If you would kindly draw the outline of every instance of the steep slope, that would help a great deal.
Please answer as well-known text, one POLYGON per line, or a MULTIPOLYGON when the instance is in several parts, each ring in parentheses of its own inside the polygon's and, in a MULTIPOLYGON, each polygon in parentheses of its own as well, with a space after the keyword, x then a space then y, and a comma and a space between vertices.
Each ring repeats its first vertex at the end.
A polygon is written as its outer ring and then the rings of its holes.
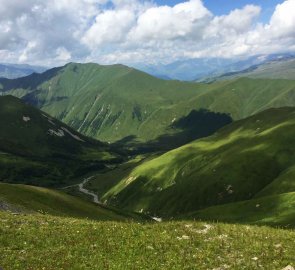
POLYGON ((34 74, 24 78, 13 80, 0 80, 3 94, 10 94, 20 97, 27 102, 39 107, 44 111, 64 122, 76 130, 86 135, 106 141, 114 141, 133 136, 134 140, 143 141, 157 140, 159 136, 170 135, 180 131, 171 127, 175 121, 187 116, 194 110, 206 109, 212 112, 228 113, 233 119, 241 119, 264 109, 272 107, 290 106, 295 104, 295 81, 289 80, 264 80, 242 79, 211 84, 203 84, 174 81, 165 81, 128 67, 120 65, 108 66, 102 66, 95 64, 76 64, 72 63, 63 67, 52 69, 42 74, 34 74))
POLYGON ((104 168, 105 164, 113 162, 117 159, 117 155, 113 153, 109 150, 109 146, 86 137, 78 133, 59 121, 31 106, 25 104, 20 100, 11 96, 0 97, 0 180, 8 182, 12 182, 27 183, 39 185, 58 185, 65 183, 73 178, 81 176, 89 170, 104 168))
MULTIPOLYGON (((294 172, 295 158, 293 146, 295 142, 295 108, 280 108, 267 110, 249 118, 235 122, 225 127, 212 136, 194 142, 169 152, 159 157, 143 163, 134 169, 118 183, 101 197, 109 203, 137 211, 149 212, 154 215, 169 216, 176 216, 198 210, 210 206, 251 199, 274 194, 273 189, 275 184, 277 192, 294 192, 294 172)), ((100 184, 98 178, 96 184, 100 184)))
MULTIPOLYGON (((70 64, 63 67, 50 70, 41 75, 35 74, 25 78, 16 80, 0 80, 4 92, 13 94, 38 107, 68 124, 75 129, 87 135, 102 139, 106 141, 120 139, 126 136, 133 135, 149 139, 161 133, 167 126, 163 126, 163 118, 158 123, 159 131, 149 126, 145 127, 145 121, 162 108, 173 106, 173 104, 188 100, 195 95, 197 86, 189 83, 171 82, 160 80, 146 74, 122 65, 108 66, 102 66, 95 64, 70 64)), ((168 120, 170 125, 174 117, 169 116, 168 120)))
POLYGON ((128 216, 121 215, 113 211, 72 196, 66 194, 61 192, 49 189, 38 187, 23 185, 16 185, 0 183, 0 210, 3 211, 3 210, 15 212, 35 214, 38 213, 60 216, 84 218, 89 218, 97 220, 123 220, 128 216))

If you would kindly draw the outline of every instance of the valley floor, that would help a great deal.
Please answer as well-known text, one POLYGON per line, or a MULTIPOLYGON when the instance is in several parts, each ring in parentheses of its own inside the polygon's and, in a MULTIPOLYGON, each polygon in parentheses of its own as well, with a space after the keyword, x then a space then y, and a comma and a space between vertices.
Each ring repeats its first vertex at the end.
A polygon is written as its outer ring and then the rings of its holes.
POLYGON ((17 270, 22 269, 48 269, 112 269, 116 270, 127 269, 216 269, 260 269, 275 270, 282 269, 295 263, 295 232, 290 230, 284 230, 265 227, 238 225, 229 225, 218 223, 205 223, 188 221, 180 222, 147 223, 127 222, 93 221, 44 215, 14 215, 10 213, 0 211, 0 268, 17 270))

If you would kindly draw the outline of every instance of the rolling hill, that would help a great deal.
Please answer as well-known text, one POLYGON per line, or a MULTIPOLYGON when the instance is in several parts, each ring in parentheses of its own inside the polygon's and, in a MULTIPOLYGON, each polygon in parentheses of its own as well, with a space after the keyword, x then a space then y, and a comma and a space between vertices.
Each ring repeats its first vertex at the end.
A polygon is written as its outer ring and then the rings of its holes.
POLYGON ((23 183, 45 186, 50 185, 56 186, 68 183, 74 181, 76 177, 80 177, 89 171, 104 168, 106 164, 118 161, 119 155, 110 151, 109 146, 100 142, 90 139, 78 133, 66 125, 33 107, 25 104, 17 98, 10 96, 0 97, 0 181, 23 183))
MULTIPOLYGON (((292 147, 295 143, 295 108, 286 108, 270 109, 228 125, 209 137, 201 139, 142 163, 123 174, 112 187, 104 191, 101 197, 110 204, 119 206, 126 209, 158 215, 165 217, 184 215, 212 206, 248 200, 267 200, 266 196, 276 196, 278 204, 282 200, 294 203, 294 177, 295 155, 292 147)), ((292 210, 284 222, 282 217, 279 223, 295 222, 294 214, 292 210)), ((277 207, 277 211, 285 207, 288 203, 283 203, 277 207)), ((99 176, 95 181, 95 187, 99 187, 99 176)), ((269 201, 275 202, 274 197, 268 197, 269 201)), ((261 213, 267 215, 267 210, 261 213)), ((275 207, 269 204, 269 208, 275 207)))
MULTIPOLYGON (((205 84, 161 80, 139 71, 122 65, 104 66, 93 64, 79 64, 71 63, 66 66, 49 70, 42 74, 34 74, 27 77, 13 80, 0 79, 0 89, 4 95, 9 94, 14 95, 50 114, 85 135, 105 141, 112 142, 132 137, 134 142, 156 141, 163 136, 168 136, 181 132, 183 128, 175 128, 174 123, 182 118, 189 116, 192 111, 199 111, 205 109, 212 113, 225 113, 230 115, 234 120, 241 119, 271 107, 293 106, 295 102, 295 81, 291 80, 251 79, 242 78, 237 80, 205 84)), ((200 127, 198 132, 202 134, 202 127, 200 127)), ((213 128, 206 136, 215 131, 213 128)))
POLYGON ((125 220, 129 216, 127 216, 111 210, 94 204, 64 193, 59 191, 39 187, 24 185, 19 185, 0 183, 0 211, 7 211, 16 213, 37 214, 44 214, 48 215, 69 217, 84 218, 88 218, 96 220, 125 220))
POLYGON ((226 204, 222 205, 214 206, 191 213, 181 218, 190 219, 213 220, 221 222, 244 224, 252 224, 276 226, 288 228, 294 228, 295 224, 295 216, 294 212, 295 202, 295 192, 284 193, 255 198, 249 200, 226 204))

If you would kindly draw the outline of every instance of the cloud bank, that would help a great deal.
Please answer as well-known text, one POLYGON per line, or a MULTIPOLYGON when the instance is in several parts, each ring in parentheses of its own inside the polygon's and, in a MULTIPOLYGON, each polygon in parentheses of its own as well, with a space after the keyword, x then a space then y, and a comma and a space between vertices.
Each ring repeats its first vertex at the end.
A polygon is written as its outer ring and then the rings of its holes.
POLYGON ((275 10, 268 23, 263 24, 259 22, 261 7, 253 5, 247 5, 241 9, 236 9, 227 14, 220 16, 216 16, 199 0, 185 1, 174 6, 159 6, 152 1, 128 0, 25 0, 0 0, 0 62, 30 63, 46 65, 56 65, 71 61, 110 63, 166 63, 185 58, 214 57, 237 57, 286 51, 295 51, 295 0, 286 0, 276 6, 275 10))

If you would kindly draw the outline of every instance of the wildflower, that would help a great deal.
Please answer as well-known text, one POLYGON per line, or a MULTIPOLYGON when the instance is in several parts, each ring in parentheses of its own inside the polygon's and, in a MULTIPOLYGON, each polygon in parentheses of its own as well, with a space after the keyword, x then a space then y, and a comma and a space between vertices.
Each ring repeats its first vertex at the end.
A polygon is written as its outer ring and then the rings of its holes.
POLYGON ((252 260, 257 261, 258 259, 258 257, 253 257, 252 260))

